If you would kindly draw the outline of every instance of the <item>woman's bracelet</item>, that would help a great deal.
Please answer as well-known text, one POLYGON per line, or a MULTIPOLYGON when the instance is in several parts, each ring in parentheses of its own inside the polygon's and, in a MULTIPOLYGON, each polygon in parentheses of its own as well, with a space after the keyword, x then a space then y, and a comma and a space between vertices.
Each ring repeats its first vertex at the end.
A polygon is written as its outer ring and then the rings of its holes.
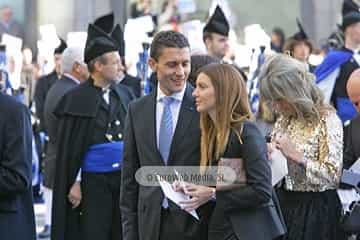
POLYGON ((210 188, 212 189, 212 193, 211 200, 216 200, 216 188, 214 187, 215 188, 210 188))

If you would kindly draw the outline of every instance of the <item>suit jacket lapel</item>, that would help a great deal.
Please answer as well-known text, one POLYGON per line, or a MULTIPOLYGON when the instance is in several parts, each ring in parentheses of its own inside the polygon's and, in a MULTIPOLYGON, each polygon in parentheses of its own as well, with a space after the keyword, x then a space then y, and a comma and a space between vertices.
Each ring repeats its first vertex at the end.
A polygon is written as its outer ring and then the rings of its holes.
POLYGON ((176 150, 177 152, 177 147, 183 140, 184 135, 187 131, 187 128, 190 126, 193 119, 196 114, 196 110, 194 104, 194 99, 192 96, 193 87, 191 87, 189 83, 187 85, 182 103, 180 110, 176 128, 175 131, 172 141, 169 157, 169 160, 168 165, 171 165, 175 163, 174 161, 176 150))

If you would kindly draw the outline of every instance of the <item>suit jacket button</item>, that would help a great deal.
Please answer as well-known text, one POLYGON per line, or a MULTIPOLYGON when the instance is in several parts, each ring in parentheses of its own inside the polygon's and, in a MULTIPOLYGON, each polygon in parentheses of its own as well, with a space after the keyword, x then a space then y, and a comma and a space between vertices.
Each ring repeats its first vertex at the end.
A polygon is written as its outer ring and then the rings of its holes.
POLYGON ((107 134, 105 135, 108 140, 111 141, 112 141, 113 137, 111 134, 107 134))

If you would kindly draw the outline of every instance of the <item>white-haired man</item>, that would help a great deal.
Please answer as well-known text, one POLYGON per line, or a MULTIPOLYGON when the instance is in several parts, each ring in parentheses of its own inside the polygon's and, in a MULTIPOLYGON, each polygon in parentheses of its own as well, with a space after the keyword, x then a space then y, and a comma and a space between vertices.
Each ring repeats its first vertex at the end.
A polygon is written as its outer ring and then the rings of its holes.
POLYGON ((88 69, 84 61, 84 48, 79 46, 66 48, 63 54, 61 62, 62 76, 50 89, 47 95, 44 106, 44 113, 45 129, 49 137, 49 143, 47 149, 46 157, 44 163, 44 177, 43 181, 44 189, 44 196, 46 207, 45 226, 43 230, 39 235, 40 238, 46 238, 50 237, 51 221, 52 195, 55 173, 55 166, 57 138, 58 120, 54 113, 55 108, 60 100, 67 92, 88 79, 89 75, 88 69))

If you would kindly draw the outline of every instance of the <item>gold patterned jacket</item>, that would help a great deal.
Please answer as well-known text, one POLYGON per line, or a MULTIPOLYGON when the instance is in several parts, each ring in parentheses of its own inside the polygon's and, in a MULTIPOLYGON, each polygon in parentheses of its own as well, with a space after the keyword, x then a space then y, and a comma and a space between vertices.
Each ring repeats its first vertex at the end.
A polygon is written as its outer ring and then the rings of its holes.
POLYGON ((292 161, 288 161, 288 174, 285 178, 284 185, 284 189, 292 191, 308 191, 319 192, 331 189, 336 189, 339 183, 342 169, 343 149, 343 130, 341 122, 337 116, 335 111, 328 111, 321 116, 319 123, 315 124, 298 120, 292 117, 280 117, 276 122, 271 136, 274 136, 278 133, 286 133, 295 146, 296 150, 303 153, 304 160, 306 161, 306 167, 292 161))

